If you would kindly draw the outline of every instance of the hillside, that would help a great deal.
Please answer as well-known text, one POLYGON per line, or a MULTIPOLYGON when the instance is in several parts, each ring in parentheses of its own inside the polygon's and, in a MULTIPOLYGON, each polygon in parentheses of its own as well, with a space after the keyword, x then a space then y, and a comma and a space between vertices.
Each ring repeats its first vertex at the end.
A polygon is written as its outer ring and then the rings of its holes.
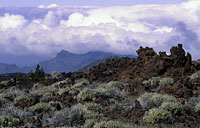
MULTIPOLYGON (((62 52, 57 53, 56 57, 53 58, 45 61, 42 61, 39 63, 43 68, 46 73, 51 73, 55 71, 58 72, 73 72, 78 70, 90 64, 91 63, 96 63, 94 62, 100 59, 105 59, 109 57, 122 57, 127 56, 131 57, 135 57, 137 56, 129 55, 119 55, 111 53, 101 52, 90 52, 83 54, 74 54, 64 50, 60 51, 62 52)), ((0 74, 11 73, 18 73, 16 72, 26 73, 30 72, 30 71, 35 69, 36 65, 23 67, 19 67, 13 64, 8 64, 0 63, 0 74)))
POLYGON ((34 72, 32 77, 19 75, 16 79, 4 80, 0 77, 2 80, 0 83, 0 127, 39 127, 46 128, 55 127, 78 128, 155 128, 200 128, 200 122, 200 65, 199 61, 192 62, 191 54, 186 54, 181 44, 170 49, 170 56, 163 52, 156 53, 152 48, 140 48, 137 52, 139 58, 114 58, 108 59, 104 62, 84 72, 64 73, 55 73, 40 77, 38 72, 34 72))

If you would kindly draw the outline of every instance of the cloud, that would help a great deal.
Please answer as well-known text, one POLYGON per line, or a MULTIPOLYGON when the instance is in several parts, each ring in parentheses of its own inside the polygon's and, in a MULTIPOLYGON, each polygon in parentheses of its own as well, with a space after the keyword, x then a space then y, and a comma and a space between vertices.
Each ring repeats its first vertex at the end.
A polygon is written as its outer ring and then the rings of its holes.
POLYGON ((26 22, 26 21, 23 16, 19 15, 11 15, 7 13, 2 17, 0 17, 0 30, 14 29, 18 27, 22 27, 26 22))
POLYGON ((199 57, 199 47, 200 23, 200 0, 190 0, 190 1, 178 4, 156 5, 140 5, 128 6, 94 7, 60 7, 55 5, 47 6, 40 6, 37 8, 32 9, 26 14, 18 13, 20 14, 6 14, 0 17, 0 45, 4 53, 24 55, 22 54, 32 54, 42 56, 52 56, 62 49, 77 53, 82 53, 93 50, 108 51, 123 54, 135 54, 140 45, 152 47, 156 49, 156 51, 169 49, 173 45, 179 43, 183 43, 185 48, 192 53, 195 59, 199 57), (42 16, 38 15, 42 12, 42 16), (7 26, 6 23, 10 23, 7 26))

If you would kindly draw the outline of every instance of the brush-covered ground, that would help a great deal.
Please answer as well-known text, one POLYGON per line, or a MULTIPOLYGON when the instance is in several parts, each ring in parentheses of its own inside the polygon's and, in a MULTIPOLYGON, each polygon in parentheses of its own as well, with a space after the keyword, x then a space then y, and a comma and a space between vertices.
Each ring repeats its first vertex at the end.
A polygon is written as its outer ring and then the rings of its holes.
POLYGON ((158 55, 149 48, 140 48, 138 54, 138 58, 134 59, 128 58, 107 60, 106 62, 87 71, 80 73, 54 73, 39 77, 41 72, 36 72, 25 76, 20 74, 15 78, 9 79, 5 76, 1 77, 0 88, 0 127, 36 128, 41 127, 46 128, 50 127, 75 128, 188 128, 196 128, 200 127, 200 72, 198 72, 200 64, 198 61, 192 62, 190 55, 184 56, 177 54, 183 52, 181 44, 177 47, 172 48, 170 56, 161 53, 158 55), (152 68, 144 69, 148 66, 152 68), (172 52, 175 48, 175 53, 172 52))

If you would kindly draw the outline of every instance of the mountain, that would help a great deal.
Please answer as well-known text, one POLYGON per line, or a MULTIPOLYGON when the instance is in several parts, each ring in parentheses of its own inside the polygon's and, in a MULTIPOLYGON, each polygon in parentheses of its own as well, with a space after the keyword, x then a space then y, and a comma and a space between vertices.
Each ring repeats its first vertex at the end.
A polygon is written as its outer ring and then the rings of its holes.
MULTIPOLYGON (((119 55, 112 53, 107 52, 93 51, 83 54, 76 54, 68 52, 68 51, 63 50, 58 53, 57 53, 56 57, 53 58, 45 61, 42 61, 39 63, 46 73, 51 73, 55 71, 58 72, 73 72, 86 66, 90 67, 92 67, 92 65, 95 65, 90 63, 97 63, 94 61, 105 59, 111 57, 135 57, 137 56, 127 55, 119 55)), ((18 72, 25 73, 30 72, 30 71, 35 69, 36 65, 33 66, 19 67, 15 65, 11 64, 7 64, 1 63, 0 66, 0 74, 9 73, 14 73, 18 72)))
POLYGON ((0 73, 3 74, 1 73, 6 73, 19 72, 20 70, 20 68, 13 64, 10 64, 0 63, 0 73))
MULTIPOLYGON (((41 66, 42 67, 44 68, 45 72, 50 73, 54 71, 61 72, 71 72, 76 71, 81 68, 87 66, 89 64, 101 59, 104 59, 110 57, 123 57, 127 55, 119 55, 112 53, 105 52, 93 51, 83 54, 76 54, 68 52, 68 51, 63 50, 57 54, 55 58, 45 61, 39 63, 41 66)), ((128 57, 136 57, 134 56, 128 55, 130 56, 128 57)))

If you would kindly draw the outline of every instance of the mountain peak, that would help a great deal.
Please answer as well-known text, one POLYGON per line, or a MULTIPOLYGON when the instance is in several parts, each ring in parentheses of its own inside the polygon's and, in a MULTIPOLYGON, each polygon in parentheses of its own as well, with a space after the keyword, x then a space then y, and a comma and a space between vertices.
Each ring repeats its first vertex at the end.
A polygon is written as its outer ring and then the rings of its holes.
POLYGON ((62 57, 76 55, 70 52, 65 50, 61 50, 61 51, 57 53, 56 57, 62 57))

